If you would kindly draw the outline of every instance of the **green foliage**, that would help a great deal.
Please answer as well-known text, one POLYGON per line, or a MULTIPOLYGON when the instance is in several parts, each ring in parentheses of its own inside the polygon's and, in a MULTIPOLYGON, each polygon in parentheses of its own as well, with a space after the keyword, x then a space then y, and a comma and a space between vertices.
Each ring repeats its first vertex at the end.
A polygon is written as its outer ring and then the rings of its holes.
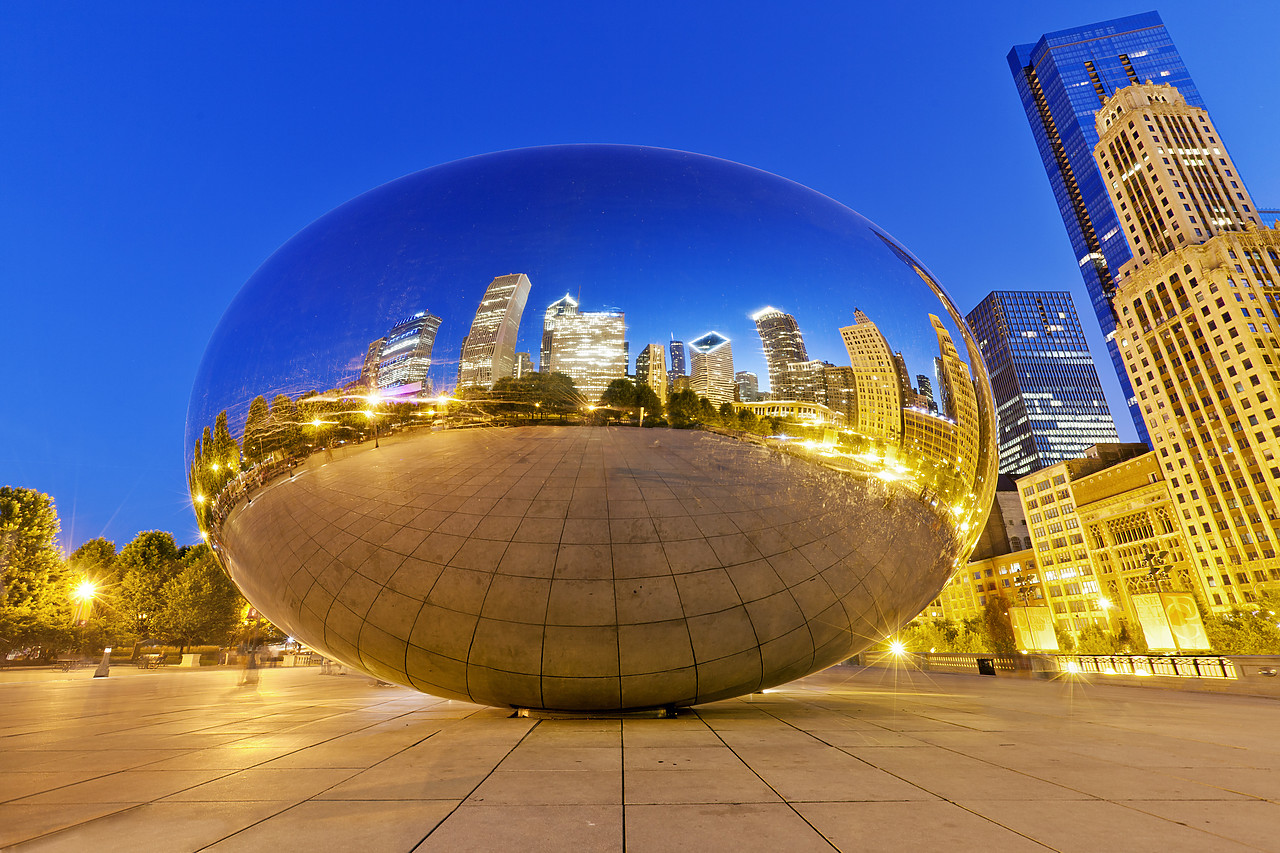
MULTIPOLYGON (((914 621, 901 630, 896 637, 904 646, 908 652, 919 654, 932 652, 939 653, 971 653, 984 651, 976 619, 958 621, 947 619, 933 619, 921 618, 914 621)), ((884 651, 888 651, 886 642, 884 651)))
POLYGON ((270 414, 266 398, 260 394, 252 400, 246 419, 242 445, 246 464, 251 466, 265 459, 271 452, 269 437, 269 422, 270 414))
POLYGON ((164 602, 162 590, 165 584, 179 573, 180 566, 178 549, 171 534, 160 531, 143 531, 122 549, 115 562, 121 579, 114 597, 115 618, 108 629, 120 639, 129 638, 148 639, 154 634, 164 602))
POLYGON ((69 570, 74 577, 86 578, 98 583, 106 583, 119 578, 115 567, 116 551, 115 543, 100 537, 84 542, 67 560, 69 570))
POLYGON ((184 647, 197 642, 224 642, 239 619, 243 601, 238 591, 221 569, 207 545, 203 544, 186 550, 175 574, 165 581, 159 592, 159 608, 154 621, 155 633, 184 647))
POLYGON ((683 389, 670 395, 667 404, 667 416, 671 425, 676 428, 687 428, 694 425, 698 421, 699 399, 696 393, 689 389, 683 389))
POLYGON ((1106 655, 1119 654, 1121 650, 1121 644, 1117 636, 1094 624, 1089 624, 1078 632, 1075 639, 1076 653, 1084 655, 1106 655))
POLYGON ((67 642, 70 626, 70 576, 57 545, 60 527, 54 502, 50 496, 35 490, 0 486, 0 645, 7 649, 35 646, 54 646, 67 642))
POLYGON ((997 654, 1015 654, 1017 650, 1015 636, 1008 613, 1009 603, 1003 596, 990 595, 980 617, 979 628, 984 650, 997 654))
POLYGON ((1224 614, 1210 613, 1202 616, 1211 647, 1215 653, 1226 655, 1280 655, 1280 594, 1276 591, 1269 591, 1253 604, 1234 608, 1224 614))
POLYGON ((732 403, 728 402, 723 402, 719 408, 718 413, 719 421, 726 426, 736 425, 737 418, 736 411, 732 403))
POLYGON ((662 409, 661 401, 651 387, 641 382, 624 378, 620 378, 612 381, 601 396, 599 404, 608 408, 637 413, 643 408, 646 416, 660 416, 662 409))
POLYGON ((1076 640, 1074 635, 1055 622, 1054 627, 1055 636, 1057 640, 1060 652, 1068 653, 1076 651, 1076 640))

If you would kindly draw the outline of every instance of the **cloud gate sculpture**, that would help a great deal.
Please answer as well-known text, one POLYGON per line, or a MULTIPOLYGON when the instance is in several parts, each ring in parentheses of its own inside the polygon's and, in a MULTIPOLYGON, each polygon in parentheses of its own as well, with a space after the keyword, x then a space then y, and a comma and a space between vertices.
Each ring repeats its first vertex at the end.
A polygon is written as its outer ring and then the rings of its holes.
POLYGON ((252 276, 221 319, 200 366, 187 417, 187 465, 195 515, 228 573, 262 614, 304 643, 372 675, 433 694, 501 706, 562 710, 618 710, 694 704, 754 692, 838 663, 915 617, 972 550, 991 501, 996 476, 991 395, 980 355, 958 311, 923 264, 876 225, 823 195, 773 175, 719 159, 662 149, 584 144, 517 150, 452 162, 390 182, 335 209, 294 236, 252 276))

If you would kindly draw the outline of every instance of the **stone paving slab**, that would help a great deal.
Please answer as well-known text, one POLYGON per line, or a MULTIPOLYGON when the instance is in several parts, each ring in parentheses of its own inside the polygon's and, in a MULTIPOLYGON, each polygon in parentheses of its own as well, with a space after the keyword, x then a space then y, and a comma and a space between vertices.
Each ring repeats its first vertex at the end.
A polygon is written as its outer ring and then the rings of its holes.
POLYGON ((80 672, 49 679, 0 677, 0 849, 7 851, 389 851, 595 850, 876 851, 935 849, 1002 851, 1280 851, 1280 703, 1267 699, 1085 684, 838 667, 766 693, 700 706, 677 718, 513 718, 509 712, 380 686, 361 676, 327 677, 312 669, 263 671, 258 686, 239 687, 240 672, 224 669, 146 673, 98 680, 80 672))

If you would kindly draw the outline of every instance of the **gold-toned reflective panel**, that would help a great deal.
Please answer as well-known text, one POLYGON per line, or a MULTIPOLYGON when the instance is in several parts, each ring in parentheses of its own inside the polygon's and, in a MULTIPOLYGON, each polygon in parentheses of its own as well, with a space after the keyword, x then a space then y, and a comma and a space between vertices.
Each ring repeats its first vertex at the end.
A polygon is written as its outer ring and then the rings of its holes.
POLYGON ((353 200, 305 228, 262 266, 225 313, 203 360, 188 415, 189 476, 196 515, 232 578, 264 615, 313 647, 372 674, 435 694, 521 707, 594 710, 688 704, 739 695, 799 677, 848 657, 916 615, 970 553, 990 504, 995 474, 991 395, 980 357, 963 320, 931 274, 892 238, 851 210, 797 184, 738 164, 687 153, 623 146, 561 146, 485 155, 409 175, 353 200))

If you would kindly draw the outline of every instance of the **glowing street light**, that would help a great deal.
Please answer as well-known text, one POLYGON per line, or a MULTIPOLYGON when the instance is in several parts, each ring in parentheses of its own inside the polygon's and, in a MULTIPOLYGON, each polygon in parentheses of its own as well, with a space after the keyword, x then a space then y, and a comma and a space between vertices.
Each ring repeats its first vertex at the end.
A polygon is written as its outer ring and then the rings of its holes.
POLYGON ((890 652, 894 655, 900 657, 906 653, 905 645, 899 640, 893 640, 890 645, 890 652))

